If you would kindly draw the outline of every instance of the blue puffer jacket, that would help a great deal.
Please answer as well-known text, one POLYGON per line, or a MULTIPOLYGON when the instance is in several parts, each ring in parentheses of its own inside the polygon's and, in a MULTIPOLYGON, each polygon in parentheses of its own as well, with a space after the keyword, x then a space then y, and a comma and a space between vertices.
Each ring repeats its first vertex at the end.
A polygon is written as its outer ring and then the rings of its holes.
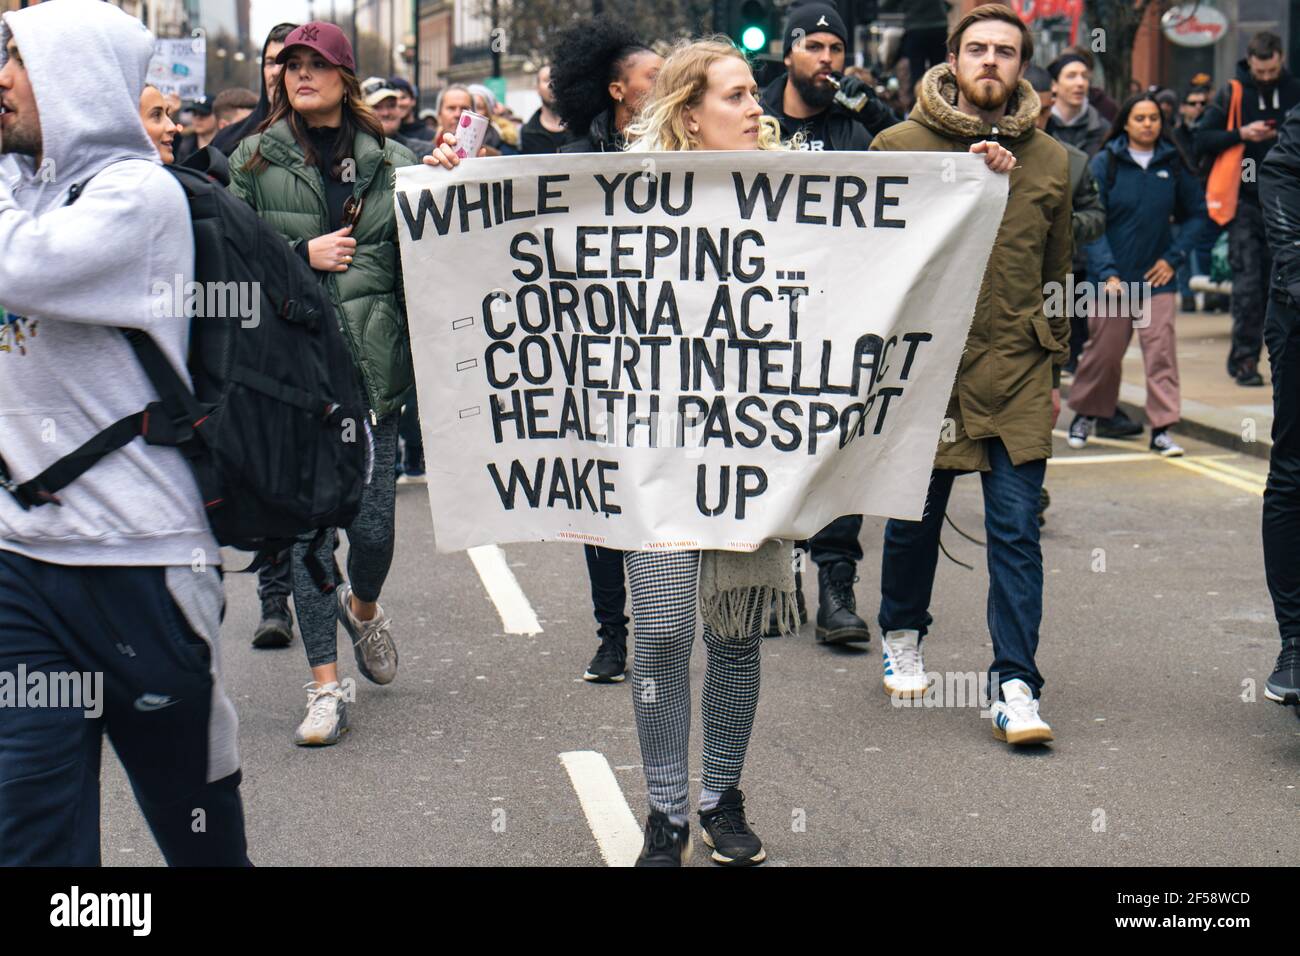
MULTIPOLYGON (((1204 228, 1209 228, 1202 184, 1186 166, 1174 145, 1162 139, 1156 142, 1154 156, 1145 171, 1128 153, 1128 137, 1122 134, 1099 151, 1090 164, 1106 213, 1106 234, 1086 247, 1089 279, 1101 282, 1116 274, 1123 282, 1142 282, 1145 272, 1163 257, 1175 270, 1182 266, 1204 228), (1171 220, 1183 225, 1174 239, 1171 220)), ((1176 278, 1152 290, 1152 294, 1176 291, 1176 278)))

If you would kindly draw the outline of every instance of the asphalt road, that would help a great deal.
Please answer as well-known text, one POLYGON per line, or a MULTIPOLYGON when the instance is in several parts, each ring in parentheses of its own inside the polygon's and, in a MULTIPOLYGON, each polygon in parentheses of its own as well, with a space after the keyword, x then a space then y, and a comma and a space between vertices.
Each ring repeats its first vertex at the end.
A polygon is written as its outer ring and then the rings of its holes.
MULTIPOLYGON (((1300 852, 1296 786, 1300 783, 1300 719, 1263 698, 1263 685, 1277 654, 1277 635, 1263 575, 1259 530, 1264 463, 1191 441, 1182 466, 1144 455, 1145 443, 1070 451, 1060 439, 1047 479, 1053 502, 1044 536, 1045 610, 1038 663, 1047 680, 1041 709, 1058 738, 1052 747, 1017 752, 994 740, 977 707, 895 708, 882 689, 877 636, 866 651, 832 651, 815 645, 810 624, 797 636, 767 642, 757 723, 743 782, 751 823, 766 842, 771 865, 993 864, 1134 865, 1285 864, 1300 852)), ((508 632, 470 557, 434 555, 425 487, 399 488, 397 558, 383 597, 402 659, 397 681, 381 689, 359 678, 350 734, 335 748, 297 749, 290 737, 303 712, 308 671, 299 641, 282 651, 254 651, 248 643, 258 615, 253 579, 230 575, 223 647, 227 687, 239 713, 250 855, 258 865, 605 865, 600 838, 614 860, 637 838, 617 826, 647 806, 628 683, 592 686, 579 678, 596 645, 581 549, 570 545, 508 545, 502 550, 543 631, 532 636, 508 632), (587 790, 587 808, 559 754, 588 751, 587 766, 608 764, 621 794, 587 790)), ((985 619, 986 576, 980 547, 945 531, 947 547, 975 572, 941 559, 925 662, 932 672, 980 672, 992 660, 985 619)), ((105 755, 103 814, 104 862, 110 866, 161 863, 116 758, 105 755)), ((882 520, 867 519, 857 596, 875 631, 882 520)), ((982 506, 977 478, 959 480, 948 513, 958 525, 982 538, 982 506)), ((696 776, 700 749, 697 702, 691 757, 696 776)), ((705 653, 698 640, 694 668, 698 695, 705 653)), ((344 642, 343 674, 358 674, 344 642)), ((710 866, 698 842, 692 864, 710 866)), ((815 610, 816 584, 806 578, 809 603, 815 610)))

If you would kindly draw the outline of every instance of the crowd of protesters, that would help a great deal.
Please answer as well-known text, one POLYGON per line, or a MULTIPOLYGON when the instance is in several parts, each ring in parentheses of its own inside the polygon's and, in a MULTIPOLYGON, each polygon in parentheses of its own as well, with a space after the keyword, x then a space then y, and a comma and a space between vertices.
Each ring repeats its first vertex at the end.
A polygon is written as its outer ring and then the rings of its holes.
MULTIPOLYGON (((1265 562, 1284 646, 1265 693, 1275 701, 1300 704, 1300 421, 1295 378, 1300 374, 1300 83, 1286 71, 1278 37, 1257 34, 1231 83, 1215 92, 1205 76, 1182 94, 1143 90, 1116 104, 1095 85, 1092 52, 1071 47, 1040 67, 1031 33, 1007 6, 979 6, 948 33, 941 4, 912 3, 905 59, 915 71, 906 101, 879 97, 873 74, 846 67, 847 29, 832 5, 800 2, 790 9, 783 36, 784 72, 760 88, 746 57, 722 37, 655 46, 612 18, 581 21, 560 32, 537 78, 538 110, 524 123, 484 85, 447 85, 427 112, 403 77, 360 77, 347 36, 331 23, 278 24, 263 44, 260 91, 234 88, 183 106, 144 82, 152 41, 126 13, 92 0, 55 0, 0 17, 0 316, 16 336, 40 327, 39 348, 0 350, 0 407, 20 407, 0 439, 0 566, 0 665, 108 671, 110 704, 100 721, 56 710, 0 710, 0 863, 97 863, 99 737, 112 736, 146 818, 169 863, 246 864, 234 709, 222 690, 218 649, 222 580, 191 570, 194 553, 217 554, 199 491, 178 450, 137 441, 68 482, 55 508, 34 507, 14 490, 96 431, 149 401, 149 386, 119 328, 143 330, 184 376, 185 325, 155 316, 144 293, 150 276, 193 276, 195 255, 181 193, 162 165, 228 166, 229 186, 313 272, 335 309, 368 405, 372 461, 354 520, 263 557, 254 648, 286 647, 300 631, 311 678, 296 744, 332 745, 349 727, 337 656, 339 625, 352 643, 358 671, 376 685, 397 678, 395 624, 379 603, 394 554, 396 482, 423 480, 424 467, 393 201, 394 168, 419 164, 455 168, 461 115, 470 110, 490 120, 479 156, 702 150, 971 151, 997 175, 1015 173, 949 402, 920 521, 889 520, 881 544, 879 615, 883 690, 894 697, 921 697, 931 684, 922 659, 947 500, 958 476, 979 474, 986 510, 992 735, 1015 746, 1043 745, 1055 735, 1038 709, 1045 680, 1036 663, 1044 586, 1039 534, 1063 376, 1071 376, 1069 445, 1081 449, 1095 435, 1132 439, 1146 430, 1117 409, 1122 359, 1136 327, 1144 358, 1150 451, 1176 457, 1180 402, 1174 315, 1199 304, 1184 280, 1203 273, 1220 224, 1205 199, 1216 158, 1237 148, 1261 173, 1242 180, 1227 227, 1233 275, 1231 376, 1244 387, 1262 384, 1261 349, 1268 346, 1277 415, 1264 525, 1265 562), (1044 310, 1049 287, 1096 285, 1099 306, 1080 315, 1044 310), (40 432, 43 409, 82 414, 53 446, 40 432), (81 49, 82 70, 59 70, 60 48, 81 49), (93 128, 77 117, 79 102, 102 103, 93 128), (333 562, 340 529, 349 539, 346 573, 333 562), (188 811, 208 807, 207 830, 190 832, 188 811), (19 264, 56 263, 60 281, 19 264), (43 160, 57 163, 58 181, 39 178, 43 160), (116 250, 111 269, 95 251, 116 250)), ((867 644, 872 630, 856 608, 863 516, 844 515, 805 542, 770 542, 755 552, 585 550, 599 646, 582 676, 591 683, 623 683, 632 657, 633 702, 650 805, 640 865, 680 866, 690 851, 690 659, 698 626, 706 649, 698 826, 717 863, 752 866, 767 854, 747 820, 740 783, 755 724, 762 639, 797 632, 809 617, 790 548, 803 548, 818 568, 817 642, 867 644), (740 582, 734 607, 718 611, 718 581, 740 582)))

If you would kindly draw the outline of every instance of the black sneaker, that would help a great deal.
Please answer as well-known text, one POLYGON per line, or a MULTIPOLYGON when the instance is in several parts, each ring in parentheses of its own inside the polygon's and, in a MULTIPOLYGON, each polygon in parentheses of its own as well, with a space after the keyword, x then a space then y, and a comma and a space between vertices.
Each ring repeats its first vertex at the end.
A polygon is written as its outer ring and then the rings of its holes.
MULTIPOLYGON (((808 622, 808 613, 802 587, 802 572, 795 571, 795 584, 797 629, 801 629, 808 622)), ((781 636, 780 628, 775 607, 769 611, 767 626, 764 632, 764 637, 773 638, 781 636)))
POLYGON ((857 579, 855 564, 850 561, 838 561, 831 564, 819 566, 819 607, 816 623, 816 641, 822 644, 869 643, 870 632, 866 623, 857 615, 853 586, 857 579))
POLYGON ((1153 431, 1149 447, 1151 451, 1163 457, 1180 457, 1184 455, 1185 451, 1164 428, 1153 431))
POLYGON ((1282 642, 1282 648, 1275 669, 1266 682, 1265 697, 1280 704, 1300 705, 1300 638, 1290 638, 1282 642))
POLYGON ((759 838, 750 828, 745 817, 743 792, 736 788, 731 788, 723 793, 716 809, 699 813, 703 840, 712 850, 712 860, 725 866, 748 866, 760 864, 766 859, 766 853, 759 838))
POLYGON ((625 635, 601 632, 601 644, 583 676, 584 680, 597 683, 616 683, 625 681, 627 655, 625 635))
POLYGON ((635 864, 636 867, 681 867, 689 859, 692 849, 689 824, 679 826, 672 823, 667 815, 659 811, 651 811, 647 819, 643 849, 635 864))
POLYGON ((422 453, 417 455, 412 453, 408 444, 398 481, 403 484, 425 484, 427 480, 424 457, 422 453))
POLYGON ((1076 414, 1068 429, 1067 440, 1069 447, 1077 450, 1085 447, 1091 435, 1095 425, 1095 419, 1082 415, 1076 414))
POLYGON ((252 646, 259 649, 282 648, 290 645, 293 638, 293 620, 287 597, 273 597, 265 599, 262 603, 261 620, 252 639, 252 646))
POLYGON ((1097 437, 1117 439, 1123 439, 1135 437, 1142 435, 1144 431, 1143 425, 1133 420, 1121 409, 1117 409, 1112 417, 1105 419, 1097 419, 1095 425, 1097 437))

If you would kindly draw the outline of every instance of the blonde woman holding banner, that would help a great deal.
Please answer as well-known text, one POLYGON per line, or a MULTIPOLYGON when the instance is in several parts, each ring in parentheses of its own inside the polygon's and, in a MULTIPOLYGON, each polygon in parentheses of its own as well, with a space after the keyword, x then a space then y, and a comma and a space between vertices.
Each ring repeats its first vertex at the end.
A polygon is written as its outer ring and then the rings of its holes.
MULTIPOLYGON (((794 584, 789 542, 770 541, 754 553, 703 551, 627 551, 625 559, 635 625, 634 706, 650 802, 644 845, 637 866, 681 866, 690 854, 688 753, 691 703, 689 667, 698 619, 702 616, 707 662, 702 699, 704 749, 699 814, 703 837, 717 863, 732 866, 755 865, 767 858, 761 841, 748 824, 739 784, 755 714, 760 682, 760 645, 769 609, 774 607, 785 631, 793 630, 794 584)), ((627 129, 630 151, 782 149, 776 120, 764 116, 754 78, 745 57, 725 39, 682 42, 665 61, 639 120, 627 129)), ((450 134, 425 163, 450 168, 458 164, 450 134)))

